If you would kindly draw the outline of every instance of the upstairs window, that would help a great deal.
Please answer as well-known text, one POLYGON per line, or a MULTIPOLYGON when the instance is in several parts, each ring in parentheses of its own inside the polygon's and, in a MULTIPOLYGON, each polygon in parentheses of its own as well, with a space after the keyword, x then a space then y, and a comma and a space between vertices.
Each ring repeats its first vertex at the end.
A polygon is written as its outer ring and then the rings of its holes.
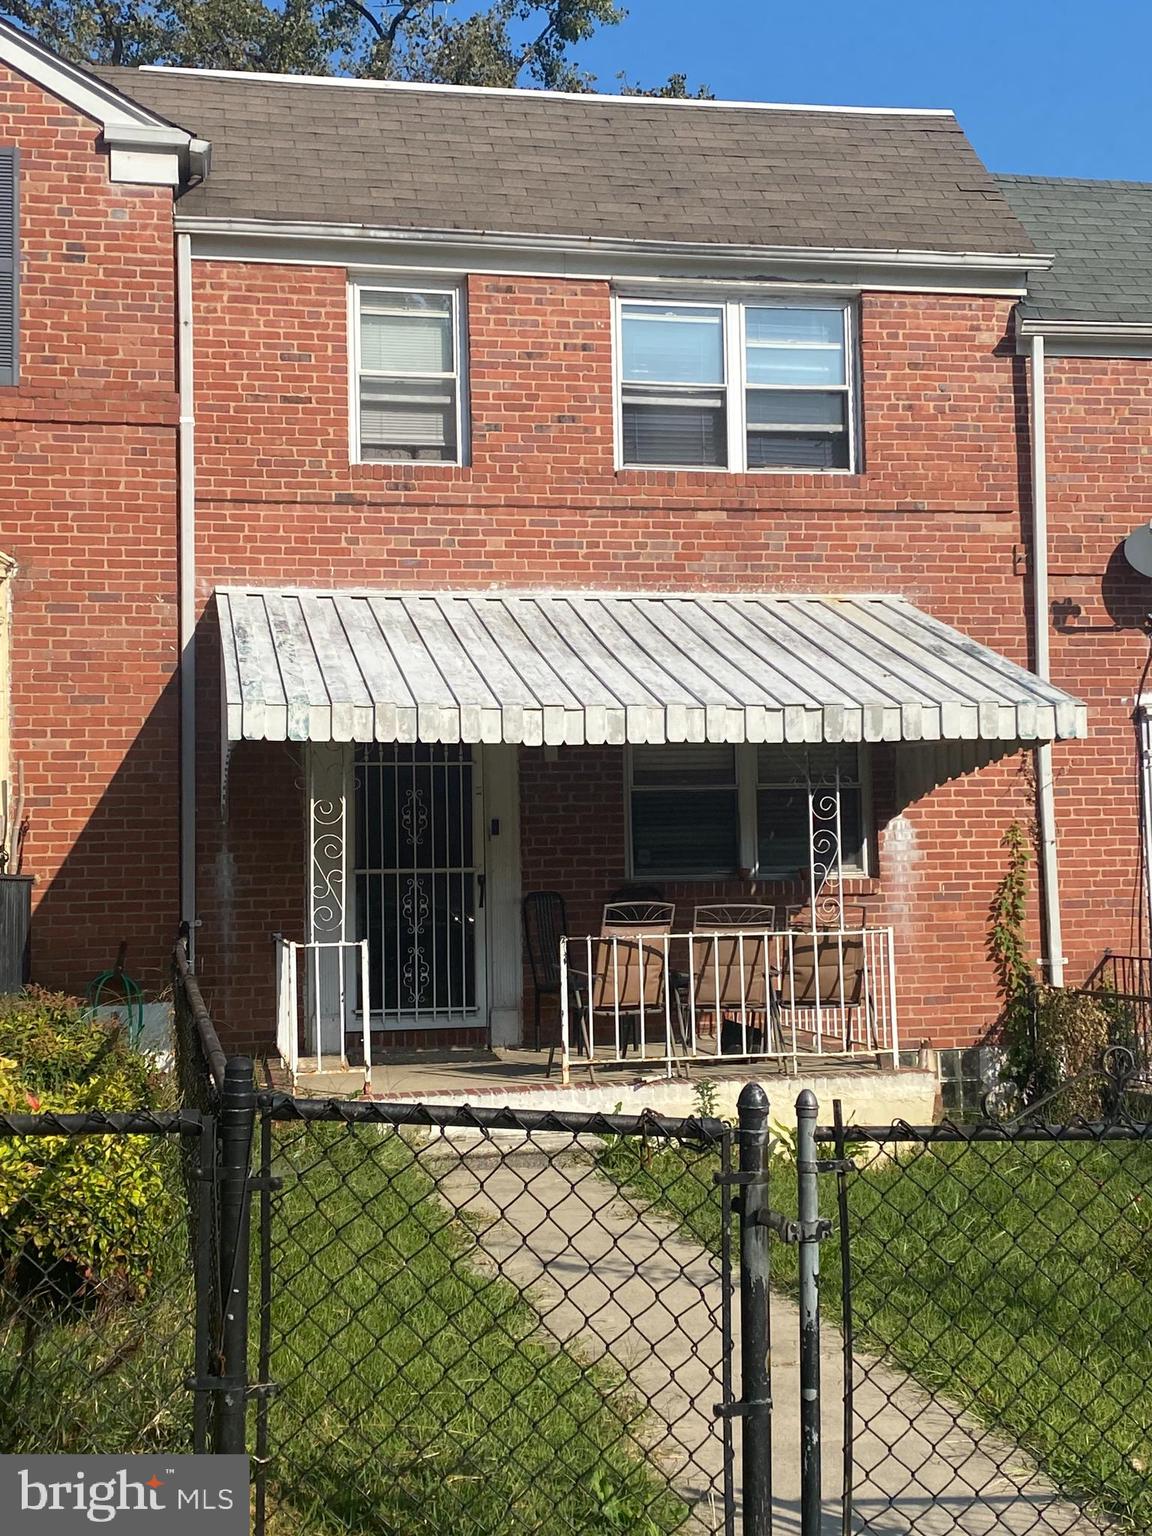
POLYGON ((857 467, 851 308, 843 303, 803 305, 736 300, 724 303, 678 302, 621 298, 619 304, 620 412, 621 465, 779 471, 848 471, 857 467))
POLYGON ((463 441, 459 296, 455 289, 404 289, 367 286, 354 289, 358 379, 357 456, 362 461, 398 462, 413 461, 461 463, 463 441))

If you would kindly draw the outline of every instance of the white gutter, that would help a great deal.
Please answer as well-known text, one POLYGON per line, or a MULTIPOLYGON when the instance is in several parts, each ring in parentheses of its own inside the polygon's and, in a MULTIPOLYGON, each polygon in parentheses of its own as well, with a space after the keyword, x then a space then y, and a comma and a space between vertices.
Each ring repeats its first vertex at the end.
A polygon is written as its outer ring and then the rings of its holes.
MULTIPOLYGON (((1030 351, 1030 421, 1032 512, 1032 547, 1031 554, 1034 618, 1034 656, 1036 673, 1044 682, 1050 682, 1048 524, 1047 493, 1045 366, 1044 336, 1032 335, 1030 351)), ((1047 957, 1046 968, 1050 985, 1057 987, 1064 985, 1064 967, 1051 742, 1036 746, 1037 811, 1041 873, 1041 889, 1047 957)))
POLYGON ((1145 932, 1145 950, 1152 939, 1152 695, 1142 693, 1137 700, 1135 716, 1137 726, 1140 760, 1140 815, 1147 928, 1145 932))
POLYGON ((196 699, 195 638, 196 614, 195 533, 195 440, 191 237, 179 233, 176 238, 179 421, 178 446, 178 623, 180 731, 179 802, 180 874, 180 918, 188 925, 190 958, 194 957, 197 916, 196 841, 196 699))
POLYGON ((757 245, 577 234, 547 234, 495 229, 439 229, 410 226, 378 226, 191 214, 177 211, 175 222, 177 232, 238 236, 263 236, 301 240, 349 239, 422 246, 453 245, 478 249, 489 247, 525 251, 636 253, 655 255, 767 261, 788 261, 824 265, 940 267, 947 269, 1022 272, 1050 269, 1054 258, 1048 253, 954 252, 912 248, 875 248, 757 245))

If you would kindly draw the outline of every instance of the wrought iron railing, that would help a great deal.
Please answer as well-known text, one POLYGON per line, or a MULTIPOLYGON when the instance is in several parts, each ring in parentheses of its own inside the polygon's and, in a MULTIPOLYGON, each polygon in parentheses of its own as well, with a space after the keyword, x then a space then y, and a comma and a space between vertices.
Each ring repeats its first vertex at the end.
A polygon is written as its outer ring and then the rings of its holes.
POLYGON ((1141 1073, 1146 1076, 1152 1064, 1152 957, 1106 952, 1080 990, 1104 996, 1112 1002, 1114 1019, 1112 1044, 1124 1047, 1132 1052, 1141 1073))
POLYGON ((564 1080, 580 1057, 593 1064, 661 1063, 671 1077, 678 1062, 885 1054, 898 1064, 899 1046, 892 928, 853 928, 621 933, 561 939, 561 1055, 564 1080))

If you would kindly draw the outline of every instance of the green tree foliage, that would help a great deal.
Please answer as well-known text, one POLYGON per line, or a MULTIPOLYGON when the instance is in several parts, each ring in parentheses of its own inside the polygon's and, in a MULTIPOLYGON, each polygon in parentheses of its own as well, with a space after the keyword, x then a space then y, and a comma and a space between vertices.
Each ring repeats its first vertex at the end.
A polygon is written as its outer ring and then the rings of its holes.
MULTIPOLYGON (((573 61, 572 50, 601 27, 616 25, 626 13, 612 0, 486 0, 478 8, 458 0, 236 0, 7 0, 3 12, 64 56, 81 63, 137 65, 155 63, 191 67, 402 80, 496 87, 523 85, 572 91, 593 90, 596 80, 573 61)), ((684 74, 673 74, 665 84, 646 90, 623 84, 625 93, 683 97, 690 94, 684 74)))

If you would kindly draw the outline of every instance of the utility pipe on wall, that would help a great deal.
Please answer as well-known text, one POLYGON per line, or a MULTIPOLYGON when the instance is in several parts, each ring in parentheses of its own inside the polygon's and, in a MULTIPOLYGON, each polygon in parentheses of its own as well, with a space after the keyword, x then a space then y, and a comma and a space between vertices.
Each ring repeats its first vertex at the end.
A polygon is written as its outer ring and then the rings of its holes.
POLYGON ((1152 944, 1152 695, 1142 693, 1137 700, 1135 715, 1138 734, 1140 769, 1140 818, 1144 883, 1146 931, 1140 949, 1145 953, 1152 944))
MULTIPOLYGON (((1048 536, 1046 442, 1045 354, 1043 335, 1031 337, 1030 364, 1030 424, 1032 511, 1032 538, 1031 559, 1034 618, 1034 660, 1037 676, 1050 682, 1048 536)), ((1051 743, 1044 743, 1035 749, 1038 826, 1048 981, 1054 986, 1064 985, 1064 969, 1051 743)))
POLYGON ((179 770, 180 911, 181 922, 187 924, 189 956, 195 956, 197 889, 196 870, 196 699, 195 638, 196 616, 195 541, 195 461, 191 235, 176 235, 178 385, 179 401, 178 451, 178 627, 180 747, 179 770))

